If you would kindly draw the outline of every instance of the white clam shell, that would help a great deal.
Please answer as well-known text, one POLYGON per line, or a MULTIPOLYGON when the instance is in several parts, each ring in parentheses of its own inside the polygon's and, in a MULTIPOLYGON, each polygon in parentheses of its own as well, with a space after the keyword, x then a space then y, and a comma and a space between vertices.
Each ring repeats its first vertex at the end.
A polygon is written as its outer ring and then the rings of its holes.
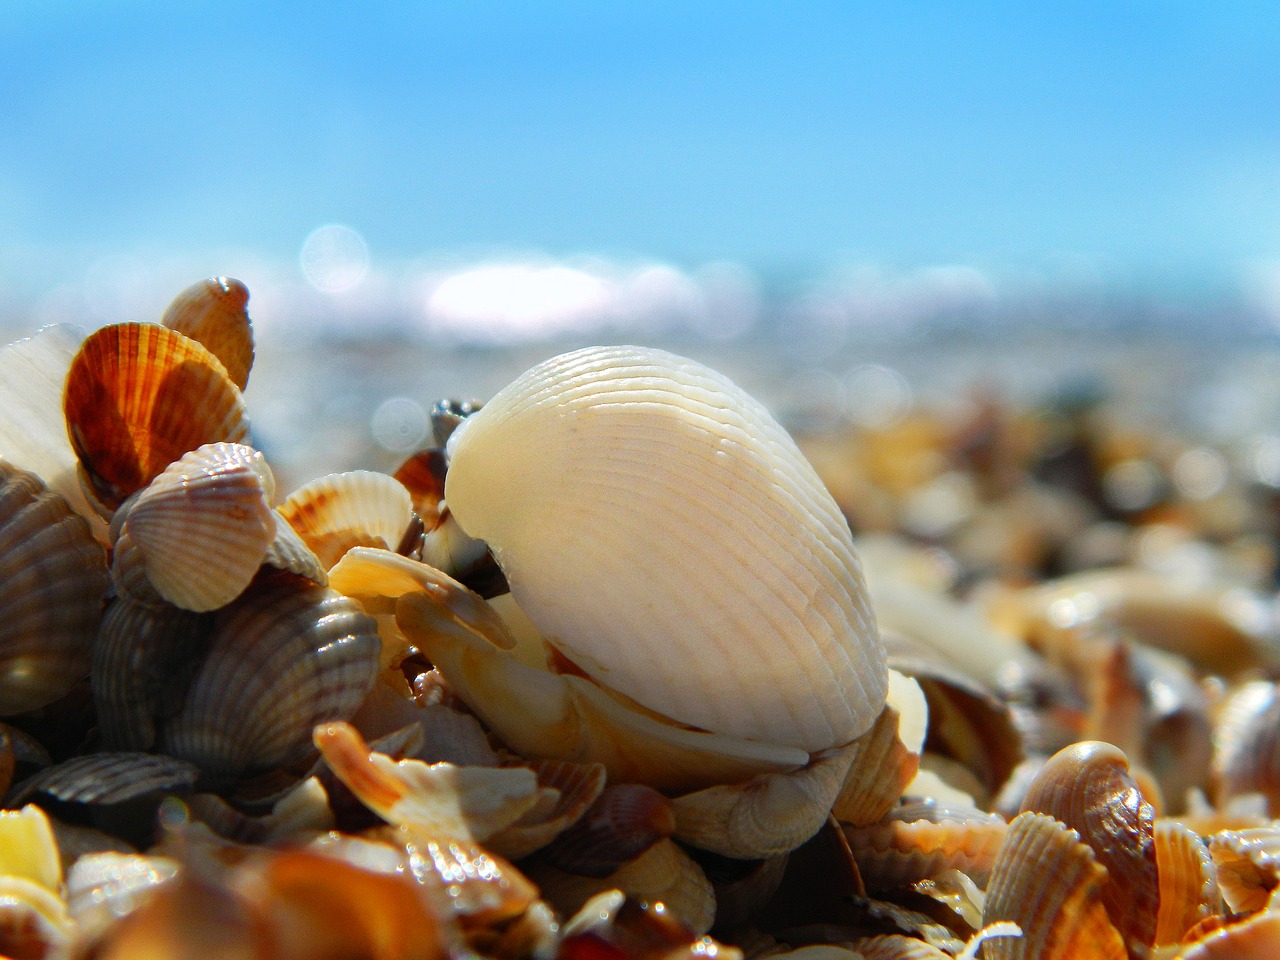
POLYGON ((542 632, 592 678, 677 721, 723 734, 814 751, 851 741, 870 726, 884 705, 887 680, 884 656, 846 520, 808 462, 764 407, 723 376, 693 361, 651 348, 611 347, 580 350, 544 362, 524 374, 463 423, 452 438, 445 499, 462 529, 490 545, 519 605, 542 632))

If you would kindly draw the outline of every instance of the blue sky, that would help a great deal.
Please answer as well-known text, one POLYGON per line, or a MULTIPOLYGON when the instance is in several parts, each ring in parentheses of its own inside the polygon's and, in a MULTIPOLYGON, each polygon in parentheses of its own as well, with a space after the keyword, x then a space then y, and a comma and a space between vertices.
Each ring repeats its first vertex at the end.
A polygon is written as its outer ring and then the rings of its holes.
POLYGON ((318 225, 340 222, 360 232, 373 263, 509 251, 651 259, 691 270, 708 261, 733 261, 769 277, 809 276, 855 262, 906 271, 956 264, 997 275, 1102 276, 1108 283, 1202 295, 1234 292, 1280 259, 1280 5, 1161 2, 932 3, 438 2, 363 4, 6 1, 0 13, 0 302, 26 299, 114 254, 197 263, 223 255, 295 263, 302 240, 318 225))

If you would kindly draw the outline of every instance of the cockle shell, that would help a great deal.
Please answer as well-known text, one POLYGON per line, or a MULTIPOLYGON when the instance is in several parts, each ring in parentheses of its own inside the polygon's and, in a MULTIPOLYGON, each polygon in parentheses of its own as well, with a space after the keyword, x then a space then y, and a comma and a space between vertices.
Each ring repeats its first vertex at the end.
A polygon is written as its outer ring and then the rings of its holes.
POLYGON ((359 470, 323 476, 309 482, 291 493, 276 509, 316 555, 326 569, 331 568, 352 546, 371 546, 396 550, 413 519, 414 514, 409 492, 400 481, 388 475, 370 471, 359 470))
POLYGON ((126 323, 101 328, 86 339, 69 367, 63 402, 69 435, 87 485, 108 512, 149 482, 175 460, 204 443, 246 441, 249 423, 241 392, 218 359, 200 343, 161 325, 126 323))
POLYGON ((221 361, 231 379, 241 390, 245 389, 254 357, 254 346, 251 323, 246 310, 250 292, 242 281, 226 277, 213 277, 198 282, 179 293, 165 311, 160 323, 201 343, 221 361))
POLYGON ((0 461, 0 715, 11 715, 44 706, 62 697, 89 672, 92 651, 101 616, 101 599, 109 582, 104 549, 92 536, 88 525, 61 496, 47 489, 37 476, 0 461))
POLYGON ((650 348, 587 348, 551 359, 527 371, 464 422, 450 438, 451 459, 444 498, 464 532, 489 544, 519 604, 546 637, 589 676, 664 716, 713 732, 816 751, 852 741, 872 724, 884 704, 887 682, 883 652, 846 521, 808 462, 766 409, 728 379, 691 360, 650 348))
POLYGON ((213 443, 200 446, 169 465, 128 503, 128 513, 118 524, 113 516, 112 531, 119 531, 114 543, 112 576, 119 588, 143 600, 149 588, 177 607, 198 612, 211 611, 229 603, 249 585, 277 534, 277 519, 269 504, 274 492, 274 480, 261 452, 239 443, 213 443))

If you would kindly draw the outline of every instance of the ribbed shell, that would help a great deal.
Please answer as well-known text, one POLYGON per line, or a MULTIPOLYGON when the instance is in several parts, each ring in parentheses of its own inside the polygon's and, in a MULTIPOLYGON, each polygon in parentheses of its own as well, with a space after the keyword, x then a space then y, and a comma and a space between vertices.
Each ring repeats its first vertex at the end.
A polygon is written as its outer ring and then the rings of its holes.
POLYGON ((0 461, 0 715, 10 715, 40 707, 59 699, 89 672, 93 646, 101 616, 102 599, 109 582, 104 549, 93 537, 86 521, 74 512, 63 497, 47 489, 37 476, 0 461))
POLYGON ((887 683, 884 655, 847 524, 813 469, 765 408, 724 377, 695 362, 653 349, 616 347, 581 349, 530 369, 464 422, 453 435, 445 499, 464 531, 490 544, 518 602, 541 631, 593 678, 678 721, 721 733, 815 751, 851 741, 870 726, 884 705, 887 683))
POLYGON ((198 342, 160 325, 127 323, 103 327, 85 340, 69 368, 63 403, 70 439, 87 482, 106 509, 112 510, 185 453, 207 442, 242 442, 248 437, 248 419, 241 393, 217 358, 198 342))
POLYGON ((325 588, 295 586, 289 583, 255 587, 218 613, 206 656, 192 682, 180 712, 160 730, 159 749, 197 763, 211 785, 223 784, 246 772, 269 769, 305 757, 312 751, 311 730, 319 723, 351 716, 366 696, 376 676, 380 646, 374 622, 355 601, 325 588))
POLYGON ((213 443, 201 446, 172 463, 132 500, 116 541, 112 569, 113 577, 120 588, 145 600, 147 585, 173 605, 196 612, 211 611, 229 603, 247 587, 276 536, 277 519, 269 504, 275 482, 261 453, 243 444, 213 443))
POLYGON ((247 313, 248 289, 240 280, 224 277, 213 277, 198 282, 179 293, 166 309, 161 321, 164 326, 178 331, 202 344, 222 362, 230 378, 241 390, 245 389, 254 357, 254 346, 251 321, 247 313))
POLYGON ((369 546, 396 550, 413 517, 413 509, 409 493, 401 482, 387 474, 358 470, 319 477, 294 491, 278 506, 278 512, 294 529, 327 569, 331 568, 352 546, 369 546))

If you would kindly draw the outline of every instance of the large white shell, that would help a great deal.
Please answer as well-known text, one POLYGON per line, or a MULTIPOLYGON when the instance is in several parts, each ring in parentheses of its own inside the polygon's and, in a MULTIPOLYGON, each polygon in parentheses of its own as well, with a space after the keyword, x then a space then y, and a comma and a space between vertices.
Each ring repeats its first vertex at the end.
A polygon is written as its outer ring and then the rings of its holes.
POLYGON ((693 361, 661 351, 631 346, 584 349, 543 362, 501 391, 454 433, 445 499, 464 531, 490 544, 520 606, 543 633, 594 679, 675 720, 723 734, 815 751, 851 741, 869 727, 884 705, 887 680, 884 656, 846 521, 808 462, 764 407, 723 376, 693 361))

